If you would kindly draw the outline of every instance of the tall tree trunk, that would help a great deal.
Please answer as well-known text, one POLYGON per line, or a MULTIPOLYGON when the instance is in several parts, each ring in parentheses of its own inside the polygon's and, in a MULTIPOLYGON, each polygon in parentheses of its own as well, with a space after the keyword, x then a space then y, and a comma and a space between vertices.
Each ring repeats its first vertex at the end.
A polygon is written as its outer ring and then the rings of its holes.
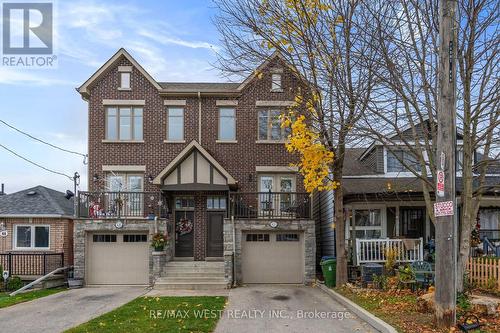
MULTIPOLYGON (((473 164, 472 141, 470 131, 468 126, 464 126, 463 149, 463 162, 462 175, 463 187, 461 195, 462 209, 459 232, 459 244, 457 270, 457 291, 463 291, 463 279, 467 263, 469 257, 471 232, 476 220, 476 214, 474 213, 473 190, 473 177, 472 162, 473 164)), ((465 112, 465 117, 464 121, 469 125, 470 121, 469 112, 465 112)))
MULTIPOLYGON (((337 268, 336 269, 336 285, 339 286, 348 282, 347 265, 347 259, 348 255, 345 237, 345 221, 343 199, 343 190, 341 184, 334 192, 334 211, 336 247, 337 268)), ((341 183, 345 148, 339 145, 333 169, 333 179, 335 183, 341 183)))

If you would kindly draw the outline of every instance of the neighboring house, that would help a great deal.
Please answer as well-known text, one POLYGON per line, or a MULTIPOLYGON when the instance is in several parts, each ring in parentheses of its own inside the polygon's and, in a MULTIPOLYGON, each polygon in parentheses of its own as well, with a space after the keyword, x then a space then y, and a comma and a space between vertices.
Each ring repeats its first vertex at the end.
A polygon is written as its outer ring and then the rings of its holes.
MULTIPOLYGON (((421 180, 413 175, 400 161, 404 160, 406 165, 413 165, 418 168, 412 155, 408 153, 405 144, 388 148, 375 142, 367 148, 350 148, 346 150, 342 185, 344 193, 344 205, 347 216, 346 223, 346 237, 352 262, 357 265, 370 262, 385 262, 384 246, 392 246, 403 250, 405 261, 423 260, 424 246, 435 237, 434 226, 428 215, 423 197, 421 180)), ((484 233, 490 232, 498 235, 500 227, 500 172, 492 165, 485 179, 486 190, 480 203, 479 222, 484 233)), ((324 255, 331 255, 334 250, 334 233, 330 232, 333 221, 333 204, 331 191, 316 194, 314 207, 322 206, 316 210, 317 230, 318 257, 324 255)), ((458 162, 456 188, 459 203, 462 189, 461 166, 458 162)), ((461 136, 457 135, 459 152, 461 143, 461 136)), ((484 157, 476 153, 476 160, 484 157)), ((408 131, 401 135, 412 135, 408 131)), ((399 141, 393 138, 394 144, 399 141)))
POLYGON ((84 279, 86 284, 162 284, 165 288, 224 286, 233 283, 310 283, 314 278, 315 237, 309 197, 304 191, 303 182, 295 167, 289 167, 293 159, 284 146, 287 133, 281 127, 278 117, 292 103, 300 85, 298 80, 278 55, 261 65, 256 72, 241 83, 177 83, 155 81, 123 48, 112 57, 77 90, 88 103, 89 135, 89 192, 79 192, 79 219, 75 225, 75 277, 84 279), (157 231, 169 234, 170 242, 165 252, 154 252, 150 245, 151 236, 157 231))
POLYGON ((73 261, 73 198, 67 199, 64 193, 42 186, 37 186, 25 190, 0 196, 0 262, 4 270, 9 270, 11 275, 32 276, 40 276, 60 267, 72 265, 73 261))

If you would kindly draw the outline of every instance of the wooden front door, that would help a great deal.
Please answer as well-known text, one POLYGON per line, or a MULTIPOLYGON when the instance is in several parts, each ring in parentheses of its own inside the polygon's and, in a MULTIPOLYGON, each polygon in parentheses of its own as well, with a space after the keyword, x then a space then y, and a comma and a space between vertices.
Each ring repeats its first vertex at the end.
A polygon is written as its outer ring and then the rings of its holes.
POLYGON ((194 255, 193 249, 194 239, 194 211, 175 211, 175 257, 193 257, 194 255))
POLYGON ((224 212, 208 212, 208 221, 207 244, 207 257, 223 257, 223 226, 224 212))

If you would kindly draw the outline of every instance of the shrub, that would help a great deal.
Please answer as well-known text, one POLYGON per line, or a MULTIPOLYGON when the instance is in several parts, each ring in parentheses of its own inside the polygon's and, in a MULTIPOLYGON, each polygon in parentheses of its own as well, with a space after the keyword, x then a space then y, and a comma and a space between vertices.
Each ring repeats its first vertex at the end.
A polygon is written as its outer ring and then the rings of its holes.
POLYGON ((394 267, 399 256, 398 250, 395 248, 387 248, 385 251, 385 255, 386 259, 385 266, 386 271, 391 272, 394 267))
POLYGON ((472 306, 468 296, 464 293, 458 293, 457 296, 457 309, 464 313, 468 312, 471 308, 472 306))
POLYGON ((382 290, 386 290, 388 285, 388 280, 387 276, 383 274, 381 275, 373 274, 372 279, 373 283, 376 289, 377 288, 382 290))
POLYGON ((0 263, 0 282, 3 282, 3 267, 0 263))
POLYGON ((8 280, 7 284, 6 289, 10 291, 14 291, 20 289, 24 285, 20 277, 18 276, 14 276, 8 280))

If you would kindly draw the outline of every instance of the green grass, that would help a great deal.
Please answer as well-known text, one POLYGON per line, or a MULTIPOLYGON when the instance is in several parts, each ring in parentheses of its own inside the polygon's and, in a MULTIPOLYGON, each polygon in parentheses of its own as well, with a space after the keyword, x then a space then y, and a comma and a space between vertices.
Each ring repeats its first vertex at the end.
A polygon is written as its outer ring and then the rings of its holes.
POLYGON ((66 331, 66 333, 93 332, 105 333, 122 332, 212 332, 216 324, 220 317, 218 312, 223 310, 225 306, 226 298, 222 296, 211 296, 197 297, 191 296, 189 297, 140 297, 116 309, 79 326, 66 331), (202 313, 202 311, 213 311, 210 313, 202 313))
POLYGON ((68 289, 64 288, 54 288, 52 289, 37 290, 19 294, 15 296, 10 297, 8 293, 0 293, 0 308, 2 308, 29 301, 39 298, 54 294, 68 289))

